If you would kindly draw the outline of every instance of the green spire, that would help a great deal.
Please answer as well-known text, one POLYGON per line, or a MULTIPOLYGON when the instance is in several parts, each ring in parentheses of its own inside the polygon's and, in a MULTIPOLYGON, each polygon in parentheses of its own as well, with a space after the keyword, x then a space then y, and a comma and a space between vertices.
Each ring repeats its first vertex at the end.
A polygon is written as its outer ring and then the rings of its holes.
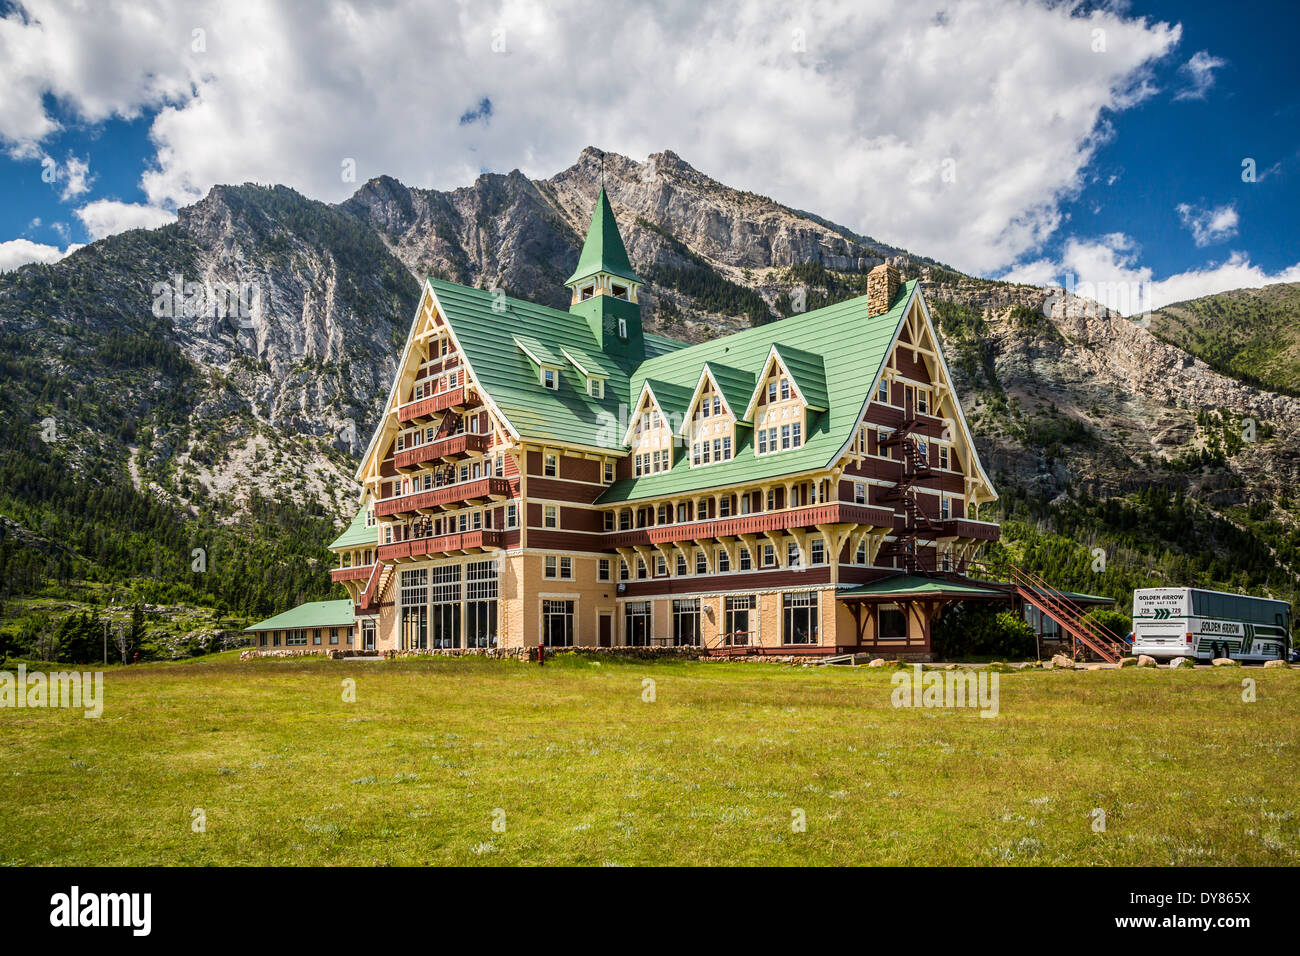
POLYGON ((596 201, 591 222, 575 271, 565 284, 572 285, 603 272, 634 282, 641 283, 632 268, 603 185, 596 201))

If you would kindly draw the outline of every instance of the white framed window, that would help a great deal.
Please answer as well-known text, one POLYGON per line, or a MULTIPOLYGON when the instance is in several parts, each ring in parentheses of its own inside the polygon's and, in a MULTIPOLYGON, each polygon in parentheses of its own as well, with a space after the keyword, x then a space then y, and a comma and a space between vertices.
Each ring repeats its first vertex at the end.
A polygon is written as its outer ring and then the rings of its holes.
POLYGON ((698 549, 696 554, 695 571, 696 575, 706 575, 708 572, 708 565, 706 552, 702 549, 698 549))
POLYGON ((506 529, 513 529, 518 527, 518 506, 514 503, 509 503, 506 508, 506 529))
POLYGON ((741 571, 751 571, 752 563, 751 553, 747 547, 741 546, 738 551, 738 569, 741 571))
POLYGON ((938 460, 939 468, 943 470, 949 470, 949 450, 947 446, 939 446, 938 451, 938 460))
POLYGON ((588 380, 588 394, 596 398, 600 399, 604 397, 604 379, 593 378, 588 380))
POLYGON ((605 461, 603 467, 603 471, 604 483, 609 484, 615 480, 615 463, 611 461, 605 461))
POLYGON ((543 527, 550 529, 558 528, 558 506, 554 505, 543 505, 543 527))
POLYGON ((558 375, 555 369, 543 368, 541 372, 541 383, 546 389, 554 390, 558 390, 558 375))
POLYGON ((867 504, 867 487, 865 483, 857 481, 854 485, 854 502, 857 504, 867 504))
POLYGON ((611 573, 610 559, 606 558, 602 558, 598 560, 598 580, 603 581, 609 581, 611 573))
POLYGON ((826 563, 825 543, 822 538, 817 538, 812 541, 811 546, 810 563, 813 565, 822 565, 826 563))
POLYGON ((550 453, 544 454, 543 473, 545 477, 558 477, 558 455, 550 453))
POLYGON ((951 518, 951 499, 946 495, 941 495, 940 500, 940 518, 946 520, 951 518))
POLYGON ((622 318, 618 318, 618 334, 620 338, 627 339, 627 327, 626 320, 622 318))
POLYGON ((719 547, 716 552, 716 566, 719 573, 726 573, 730 571, 730 557, 726 549, 719 547))

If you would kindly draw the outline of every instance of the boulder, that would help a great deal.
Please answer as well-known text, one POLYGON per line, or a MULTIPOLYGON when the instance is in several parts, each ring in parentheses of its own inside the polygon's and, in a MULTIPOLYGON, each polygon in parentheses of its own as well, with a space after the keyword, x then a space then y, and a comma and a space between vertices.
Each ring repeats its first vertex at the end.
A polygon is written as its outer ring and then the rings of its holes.
POLYGON ((882 658, 878 658, 870 660, 867 666, 872 667, 884 667, 887 662, 882 658))
POLYGON ((1138 666, 1139 662, 1137 657, 1124 657, 1119 662, 1119 667, 1122 668, 1133 667, 1138 666))
POLYGON ((1137 658, 1137 666, 1142 667, 1154 667, 1158 665, 1155 659, 1147 655, 1139 655, 1137 658))
POLYGON ((1289 668, 1289 664, 1287 661, 1280 659, 1270 660, 1265 662, 1263 666, 1266 668, 1289 668))
POLYGON ((1074 661, 1068 656, 1064 654, 1057 654, 1052 657, 1051 661, 1052 665, 1058 668, 1072 669, 1074 666, 1074 661))
POLYGON ((1240 662, 1229 658, 1214 658, 1211 663, 1214 667, 1233 667, 1240 666, 1240 662))
POLYGON ((1183 657, 1179 657, 1172 660, 1169 666, 1171 669, 1176 668, 1194 667, 1195 663, 1194 659, 1183 657))

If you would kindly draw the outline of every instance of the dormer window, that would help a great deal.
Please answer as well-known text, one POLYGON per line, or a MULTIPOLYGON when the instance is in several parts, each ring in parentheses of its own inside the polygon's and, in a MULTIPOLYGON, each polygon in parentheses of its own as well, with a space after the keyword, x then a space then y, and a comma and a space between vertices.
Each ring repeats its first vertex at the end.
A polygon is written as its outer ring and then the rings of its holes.
POLYGON ((626 339, 627 337, 627 324, 625 318, 619 318, 617 321, 618 334, 619 338, 626 339))
POLYGON ((604 396, 604 380, 593 378, 588 380, 588 395, 601 400, 604 396))
POLYGON ((543 368, 541 372, 541 383, 543 387, 552 390, 558 390, 558 375, 555 369, 543 368))

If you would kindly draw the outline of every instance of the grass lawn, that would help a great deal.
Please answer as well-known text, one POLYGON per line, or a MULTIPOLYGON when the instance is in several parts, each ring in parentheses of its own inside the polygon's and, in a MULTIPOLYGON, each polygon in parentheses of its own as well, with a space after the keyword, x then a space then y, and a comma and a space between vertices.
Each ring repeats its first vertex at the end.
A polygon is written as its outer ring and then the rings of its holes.
POLYGON ((385 662, 239 661, 223 655, 194 662, 107 670, 104 713, 97 721, 70 710, 0 709, 0 864, 1295 864, 1300 861, 1300 671, 1262 669, 1031 671, 1000 675, 1000 714, 987 720, 976 710, 893 708, 889 670, 858 668, 795 668, 781 665, 555 659, 546 666, 476 659, 385 662), (1243 703, 1241 681, 1257 681, 1257 701, 1243 703), (343 679, 355 679, 356 702, 343 701, 343 679), (206 813, 206 833, 190 827, 195 808, 206 813), (1105 832, 1093 832, 1093 808, 1105 810, 1105 832), (643 701, 644 678, 654 679, 656 701, 643 701), (791 827, 797 809, 807 818, 804 833, 791 827))

